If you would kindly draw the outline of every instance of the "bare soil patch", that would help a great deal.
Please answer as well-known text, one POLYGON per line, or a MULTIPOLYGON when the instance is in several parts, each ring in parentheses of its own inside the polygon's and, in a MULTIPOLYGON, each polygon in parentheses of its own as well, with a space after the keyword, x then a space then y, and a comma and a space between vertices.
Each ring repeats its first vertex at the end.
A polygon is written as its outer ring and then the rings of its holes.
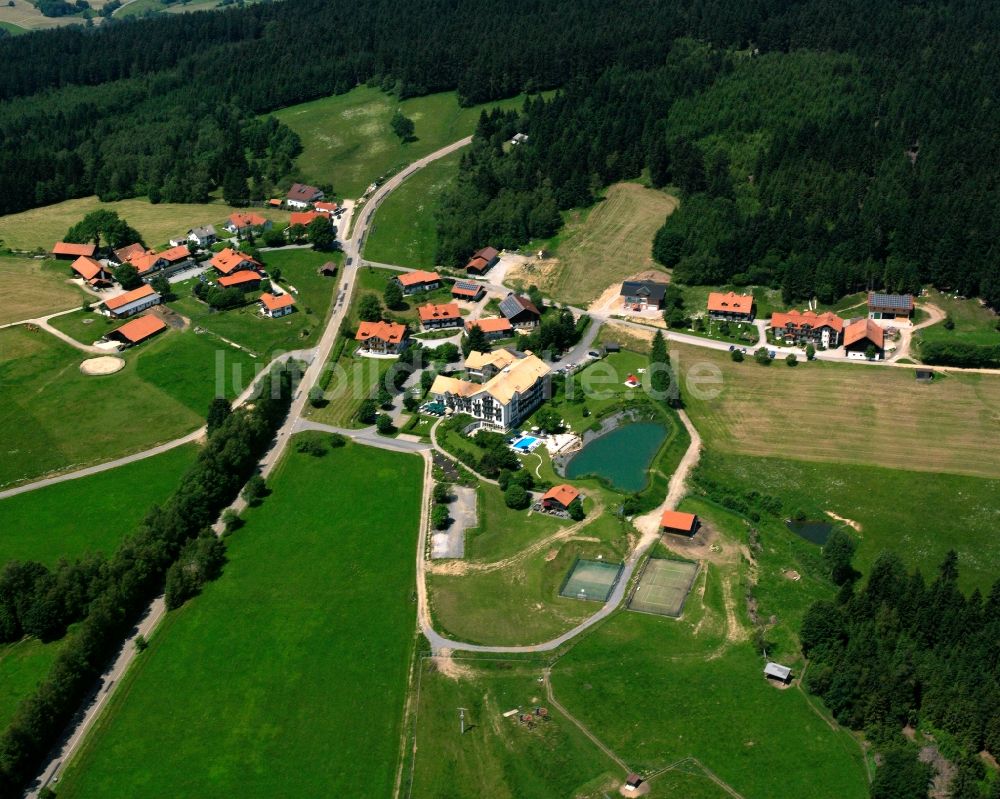
POLYGON ((100 356, 84 360, 80 365, 80 370, 83 374, 96 376, 112 374, 119 371, 124 368, 125 364, 124 359, 112 356, 100 356))

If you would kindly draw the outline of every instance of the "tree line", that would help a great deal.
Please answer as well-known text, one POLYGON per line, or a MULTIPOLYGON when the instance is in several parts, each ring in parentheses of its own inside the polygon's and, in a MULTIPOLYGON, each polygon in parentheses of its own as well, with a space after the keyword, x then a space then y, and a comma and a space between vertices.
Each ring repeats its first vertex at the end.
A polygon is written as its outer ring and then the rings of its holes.
POLYGON ((62 636, 68 624, 77 622, 45 678, 30 696, 23 700, 0 738, 0 795, 17 795, 31 779, 143 608, 167 585, 171 607, 176 607, 204 581, 218 573, 223 556, 210 527, 252 474, 287 412, 295 386, 291 369, 278 367, 261 378, 255 403, 222 414, 214 405, 210 434, 195 463, 185 475, 174 494, 161 506, 153 506, 135 533, 127 537, 110 557, 88 556, 72 564, 62 561, 53 570, 39 563, 7 563, 0 579, 0 633, 6 641, 22 635, 36 635, 45 640, 62 636), (172 567, 179 558, 182 567, 172 567))

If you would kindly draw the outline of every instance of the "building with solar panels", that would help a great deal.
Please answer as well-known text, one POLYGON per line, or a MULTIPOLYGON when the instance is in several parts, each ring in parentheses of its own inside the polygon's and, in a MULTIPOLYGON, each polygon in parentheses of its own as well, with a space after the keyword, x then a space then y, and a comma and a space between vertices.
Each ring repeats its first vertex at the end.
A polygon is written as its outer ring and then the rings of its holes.
POLYGON ((915 307, 913 295, 907 294, 890 294, 870 292, 868 296, 868 315, 870 319, 877 320, 889 319, 887 320, 909 319, 912 315, 915 307))

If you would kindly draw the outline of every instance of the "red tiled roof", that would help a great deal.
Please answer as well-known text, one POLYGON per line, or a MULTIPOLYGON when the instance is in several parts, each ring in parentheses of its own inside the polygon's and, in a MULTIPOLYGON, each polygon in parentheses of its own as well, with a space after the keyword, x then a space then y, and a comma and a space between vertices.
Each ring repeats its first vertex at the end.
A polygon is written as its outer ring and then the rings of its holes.
POLYGON ((560 503, 563 507, 567 507, 576 499, 580 496, 580 492, 575 488, 567 484, 561 484, 552 487, 542 497, 543 502, 547 500, 554 500, 560 503))
POLYGON ((469 330, 477 326, 485 333, 512 332, 513 328, 509 320, 505 318, 485 318, 466 322, 466 329, 469 330))
POLYGON ((248 270, 241 270, 218 278, 217 283, 223 287, 231 287, 261 280, 261 275, 256 272, 248 270))
POLYGON ((92 244, 82 244, 62 242, 57 242, 52 249, 52 255, 62 255, 85 256, 92 257, 96 251, 96 245, 92 244))
POLYGON ((257 227, 262 226, 268 221, 263 216, 253 213, 236 212, 230 215, 229 220, 233 225, 239 229, 250 227, 257 227))
POLYGON ((465 287, 456 283, 452 288, 451 292, 453 296, 470 297, 475 297, 479 295, 479 293, 483 291, 483 289, 480 285, 465 287))
POLYGON ((662 515, 660 524, 661 528, 679 529, 689 531, 693 529, 696 519, 694 514, 670 510, 665 510, 662 515))
POLYGON ((72 263, 71 268, 79 274, 86 280, 91 280, 104 271, 104 267, 96 260, 87 256, 81 256, 72 263))
POLYGON ((875 322, 869 319, 865 318, 857 321, 847 326, 844 333, 844 347, 848 346, 862 340, 867 339, 879 349, 884 349, 884 330, 875 322))
POLYGON ((144 298, 153 295, 155 292, 151 285, 146 284, 138 288, 105 301, 104 304, 109 310, 115 310, 130 303, 144 298))
POLYGON ((376 322, 360 322, 356 336, 356 341, 363 342, 371 338, 378 338, 388 343, 400 343, 403 339, 405 335, 406 329, 404 325, 396 323, 384 321, 376 322))
POLYGON ((289 226, 300 225, 306 226, 316 219, 319 218, 329 221, 329 215, 315 211, 307 211, 305 212, 293 212, 290 216, 289 226))
POLYGON ((271 207, 276 207, 280 208, 283 202, 283 200, 279 198, 273 198, 268 200, 268 205, 271 207))
POLYGON ((752 295, 741 295, 734 292, 723 293, 719 292, 710 292, 708 299, 708 304, 707 306, 709 311, 746 314, 751 313, 754 300, 752 295))
POLYGON ((113 332, 121 335, 133 343, 137 343, 149 337, 166 329, 167 325, 160 319, 154 315, 148 314, 129 321, 113 332))
POLYGON ((133 256, 130 262, 136 269, 140 275, 152 270, 156 264, 160 259, 160 255, 151 250, 141 255, 133 256))
POLYGON ((329 202, 319 201, 314 203, 314 206, 317 211, 328 214, 331 214, 337 210, 338 206, 337 202, 329 202))
POLYGON ((318 188, 307 184, 295 183, 291 187, 286 195, 287 199, 305 202, 310 202, 322 193, 318 188))
POLYGON ((820 314, 809 311, 802 313, 796 310, 785 313, 781 312, 772 313, 771 324, 772 329, 797 328, 808 326, 814 329, 827 326, 838 332, 844 329, 844 320, 831 312, 820 314))
POLYGON ((115 257, 122 263, 130 261, 133 257, 147 253, 145 246, 137 242, 118 249, 114 250, 115 257))
POLYGON ((437 272, 433 272, 421 270, 415 270, 410 272, 406 272, 396 275, 396 278, 402 286, 407 287, 424 284, 424 283, 439 282, 441 278, 437 272))
POLYGON ((180 245, 161 252, 159 257, 172 264, 190 257, 191 253, 187 245, 180 245))
POLYGON ((295 304, 294 298, 290 294, 286 293, 281 295, 275 295, 266 292, 260 295, 260 302, 270 311, 281 309, 295 304))
POLYGON ((483 259, 488 262, 499 255, 499 251, 492 247, 485 247, 477 252, 474 257, 483 259))
POLYGON ((243 263, 248 262, 257 266, 261 266, 261 264, 249 256, 243 253, 227 247, 218 253, 211 259, 210 263, 215 269, 224 274, 228 274, 238 269, 243 263))
POLYGON ((431 321, 438 319, 458 319, 461 315, 457 303, 436 304, 429 303, 418 308, 419 317, 422 322, 431 321))

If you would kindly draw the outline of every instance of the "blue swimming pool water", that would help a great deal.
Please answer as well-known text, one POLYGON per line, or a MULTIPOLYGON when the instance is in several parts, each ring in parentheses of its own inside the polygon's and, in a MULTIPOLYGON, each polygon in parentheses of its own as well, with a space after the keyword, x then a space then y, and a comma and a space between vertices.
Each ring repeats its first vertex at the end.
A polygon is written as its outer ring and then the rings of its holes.
POLYGON ((537 438, 528 436, 521 438, 512 445, 516 449, 524 451, 528 451, 538 440, 537 438))

